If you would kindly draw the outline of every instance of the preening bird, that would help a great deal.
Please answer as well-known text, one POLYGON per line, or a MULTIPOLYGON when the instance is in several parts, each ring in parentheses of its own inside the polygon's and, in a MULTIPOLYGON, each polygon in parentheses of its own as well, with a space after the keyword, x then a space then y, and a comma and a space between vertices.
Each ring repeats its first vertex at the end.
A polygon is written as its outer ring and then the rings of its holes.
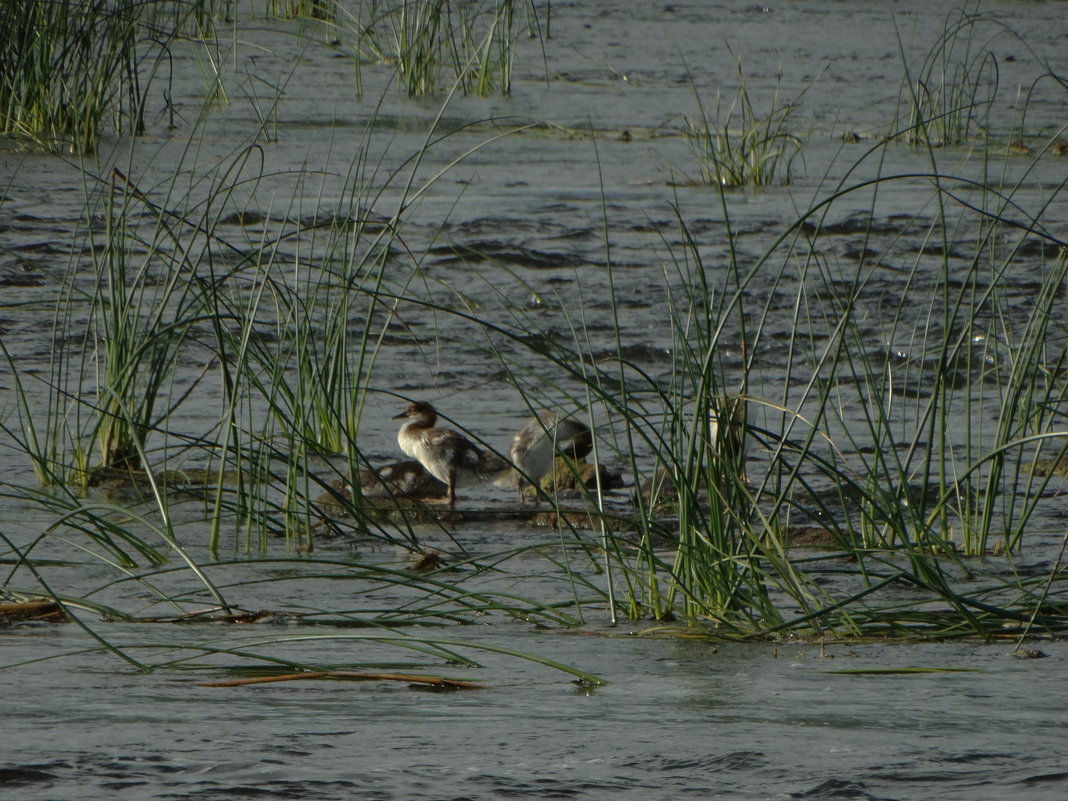
POLYGON ((593 447, 592 433, 585 424, 568 416, 553 412, 545 412, 527 421, 514 436, 509 451, 509 457, 512 467, 499 476, 494 483, 500 486, 517 486, 520 502, 525 502, 524 490, 527 483, 533 483, 537 488, 537 482, 552 470, 557 457, 563 455, 577 461, 589 454, 593 447))

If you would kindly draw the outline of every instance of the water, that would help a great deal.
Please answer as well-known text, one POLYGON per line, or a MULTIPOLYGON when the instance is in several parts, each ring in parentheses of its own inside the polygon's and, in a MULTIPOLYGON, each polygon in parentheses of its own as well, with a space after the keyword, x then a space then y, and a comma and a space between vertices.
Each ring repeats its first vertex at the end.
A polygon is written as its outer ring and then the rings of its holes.
MULTIPOLYGON (((204 688, 192 677, 122 673, 103 660, 64 660, 0 674, 9 739, 4 748, 5 799, 134 798, 483 799, 517 797, 643 798, 714 797, 750 799, 817 798, 906 799, 1061 798, 1066 782, 1061 755, 1068 733, 1065 717, 1049 708, 1062 686, 1063 644, 1043 645, 1049 659, 1010 659, 1007 644, 841 644, 719 645, 628 636, 538 635, 496 626, 462 635, 474 641, 541 649, 609 675, 613 683, 592 691, 571 688, 556 673, 488 655, 483 670, 448 669, 449 675, 485 682, 487 690, 443 694, 413 691, 402 684, 301 682, 232 688, 204 688), (914 667, 939 668, 964 672, 852 675, 837 672, 914 667)), ((6 633, 5 655, 49 652, 81 637, 66 626, 61 633, 6 633)), ((355 656, 359 648, 331 648, 334 660, 355 656)), ((253 636, 243 632, 225 637, 237 646, 253 636)))
MULTIPOLYGON (((493 798, 986 799, 1062 799, 1067 791, 1065 717, 1060 711, 1062 642, 1031 644, 1050 658, 1011 659, 1015 642, 729 644, 639 635, 645 621, 611 627, 605 609, 592 607, 577 632, 543 631, 499 614, 475 619, 485 625, 405 628, 401 631, 549 656, 609 680, 593 690, 548 667, 463 645, 456 648, 485 667, 468 669, 330 629, 302 625, 154 626, 87 621, 101 636, 154 665, 172 658, 191 662, 142 675, 109 654, 75 624, 0 629, 0 704, 7 734, 0 756, 0 799, 127 798, 489 799, 493 798), (348 669, 429 671, 484 683, 486 690, 420 693, 398 683, 295 682, 232 688, 199 686, 245 658, 195 650, 222 647, 348 669), (835 671, 942 667, 953 672, 848 674, 835 671)), ((654 377, 670 374, 673 339, 665 322, 684 219, 706 264, 726 264, 728 215, 743 269, 756 268, 782 230, 841 180, 930 171, 927 154, 901 145, 864 156, 898 116, 902 69, 898 44, 920 61, 955 4, 842 2, 776 4, 553 4, 552 39, 522 45, 512 98, 452 98, 439 128, 452 133, 430 147, 412 178, 418 188, 466 152, 408 211, 403 244, 422 259, 411 295, 476 309, 483 320, 509 325, 520 308, 533 334, 570 341, 576 319, 598 356, 614 357, 617 329, 627 358, 654 377), (729 193, 726 213, 715 190, 689 184, 697 170, 679 126, 696 113, 695 86, 706 103, 732 98, 738 58, 760 109, 778 78, 786 100, 812 85, 797 107, 805 154, 789 187, 729 193), (552 124, 487 141, 531 121, 552 124)), ((224 45, 231 100, 193 131, 204 88, 192 54, 176 51, 177 128, 170 132, 160 97, 146 137, 84 162, 5 149, 0 153, 2 332, 19 375, 48 377, 53 301, 70 272, 78 289, 90 289, 90 254, 70 243, 85 214, 85 187, 117 166, 158 203, 190 210, 214 189, 204 174, 244 178, 216 217, 254 211, 261 221, 218 226, 227 242, 250 245, 300 219, 346 210, 353 162, 366 151, 373 212, 387 216, 397 209, 410 156, 422 148, 442 99, 409 100, 390 87, 391 65, 364 66, 365 98, 354 99, 349 51, 291 37, 292 25, 245 16, 224 45), (286 85, 269 140, 239 159, 281 83, 286 85)), ((813 285, 811 298, 847 286, 859 253, 891 254, 858 296, 873 353, 923 354, 923 342, 882 340, 906 282, 916 297, 905 332, 924 317, 935 280, 927 247, 936 215, 929 178, 917 175, 838 199, 831 209, 818 250, 836 281, 813 285)), ((374 389, 424 398, 502 448, 525 414, 481 333, 453 316, 403 309, 374 375, 374 389)), ((211 572, 243 609, 352 611, 399 608, 422 595, 365 578, 359 564, 403 566, 405 550, 354 536, 319 543, 315 555, 334 564, 245 563, 230 531, 236 564, 211 572)), ((1022 96, 1045 70, 1068 74, 1068 52, 1046 4, 999 2, 981 8, 1019 33, 990 39, 1000 70, 1000 97, 1022 96)), ((1068 159, 998 156, 985 162, 961 148, 935 154, 943 171, 1014 187, 1014 220, 1040 213, 1044 227, 1064 239, 1068 206, 1046 202, 1068 175, 1068 159)), ((783 397, 797 289, 808 279, 771 263, 749 285, 755 304, 769 309, 751 386, 754 396, 783 397)), ((46 572, 53 585, 138 616, 176 613, 99 558, 46 572)), ((556 539, 517 522, 416 526, 421 542, 458 558, 556 539)), ((975 560, 976 573, 1012 581, 1016 571, 1048 574, 1067 510, 1057 484, 1047 492, 1019 561, 975 560)), ((205 353, 192 347, 178 367, 175 393, 201 380, 170 423, 181 435, 213 435, 223 391, 205 353)), ((573 591, 534 551, 465 585, 566 603, 573 591)), ((360 423, 360 446, 371 462, 398 459, 393 420, 404 404, 383 394, 360 423)), ((24 545, 55 521, 56 513, 7 492, 0 500, 7 536, 24 545)), ((1064 91, 1040 80, 1028 106, 1027 125, 1048 136, 1063 124, 1064 91)), ((1047 251, 1032 242, 1013 265, 1020 301, 1034 294, 1047 251)), ((185 499, 174 510, 194 556, 204 558, 203 504, 185 499)), ((280 242, 278 262, 314 266, 326 248, 321 234, 280 242)), ((5 433, 6 487, 36 487, 30 463, 5 433)), ((177 570, 152 581, 192 605, 212 601, 177 570)), ((978 233, 962 223, 952 264, 965 265, 978 233)), ((56 538, 35 550, 37 557, 72 559, 69 542, 56 538)), ((1011 131, 1019 106, 1006 99, 990 127, 1011 131)), ((494 490, 462 491, 461 507, 494 502, 494 490)), ((503 338, 492 344, 524 366, 531 354, 503 338)), ((30 403, 44 405, 49 388, 29 381, 30 403)), ((726 337, 724 364, 737 371, 741 355, 726 337)), ((77 309, 72 316, 72 348, 83 340, 77 309)), ((9 422, 14 410, 7 390, 0 395, 9 422)), ((974 188, 961 183, 953 191, 975 200, 974 188)), ((33 584, 22 571, 11 586, 33 584)), ((629 487, 611 498, 626 504, 629 487)))

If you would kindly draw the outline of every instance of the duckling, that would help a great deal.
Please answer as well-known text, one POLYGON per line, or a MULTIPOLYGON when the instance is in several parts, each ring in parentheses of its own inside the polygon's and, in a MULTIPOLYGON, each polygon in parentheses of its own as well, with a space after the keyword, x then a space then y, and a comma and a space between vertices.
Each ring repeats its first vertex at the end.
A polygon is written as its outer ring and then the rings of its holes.
POLYGON ((375 469, 368 469, 359 471, 362 495, 369 498, 393 498, 400 497, 422 498, 442 495, 446 490, 445 484, 429 474, 417 460, 406 460, 387 464, 375 469))
POLYGON ((424 402, 411 402, 402 413, 392 418, 407 420, 401 426, 396 439, 403 452, 423 465, 426 471, 446 485, 446 495, 441 499, 451 510, 455 505, 456 487, 475 484, 490 480, 492 475, 483 452, 461 434, 451 429, 434 427, 438 416, 432 405, 424 402))

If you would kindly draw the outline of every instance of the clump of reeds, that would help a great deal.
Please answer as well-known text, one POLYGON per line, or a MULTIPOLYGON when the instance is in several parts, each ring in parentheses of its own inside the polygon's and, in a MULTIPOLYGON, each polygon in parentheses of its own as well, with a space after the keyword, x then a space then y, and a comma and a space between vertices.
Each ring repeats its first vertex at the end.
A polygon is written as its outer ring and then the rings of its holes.
POLYGON ((0 132, 25 138, 54 149, 68 147, 79 152, 93 152, 106 125, 119 132, 139 133, 143 127, 144 88, 139 71, 138 44, 144 1, 136 0, 80 2, 32 0, 10 0, 0 18, 0 132))
POLYGON ((914 72, 903 55, 906 72, 901 93, 910 112, 906 138, 910 144, 932 146, 954 146, 966 142, 976 129, 985 129, 987 118, 996 98, 999 78, 998 64, 989 42, 979 38, 985 26, 994 25, 996 32, 1001 33, 1003 29, 995 23, 979 14, 977 1, 970 8, 967 3, 947 15, 944 31, 914 72))
POLYGON ((534 35, 538 22, 533 5, 522 0, 482 0, 472 3, 459 3, 448 0, 402 0, 382 6, 362 7, 353 20, 358 32, 358 48, 371 58, 396 62, 400 83, 410 96, 429 95, 456 84, 462 92, 484 96, 494 93, 510 95, 516 49, 522 35, 534 35))
MULTIPOLYGON (((1037 605, 1033 596, 1063 582, 1063 566, 1016 582, 985 574, 977 558, 1021 552, 1032 539, 1035 516, 1049 500, 1052 475, 1065 473, 1065 333, 1060 321, 1068 258, 1044 227, 1045 200, 1027 218, 1022 185, 986 187, 965 176, 944 174, 933 161, 928 177, 939 213, 931 220, 919 215, 888 237, 870 222, 825 229, 822 223, 835 208, 869 192, 873 182, 843 183, 789 224, 763 255, 743 268, 728 215, 724 224, 729 256, 714 267, 706 263, 701 242, 685 225, 665 271, 668 316, 674 336, 670 376, 648 374, 621 353, 616 361, 594 356, 581 329, 570 344, 510 333, 542 366, 521 366, 514 353, 500 356, 516 383, 537 396, 565 376, 603 408, 623 460, 635 474, 636 535, 605 537, 622 609, 634 617, 684 618, 724 637, 783 633, 992 637, 1008 631, 1063 632, 1055 607, 1037 605), (768 329, 778 332, 774 351, 789 354, 774 385, 754 384, 768 329), (1030 235, 1046 239, 1025 299, 1017 289, 1021 254, 1036 251, 1030 235), (844 263, 827 255, 843 234, 857 237, 856 252, 872 254, 844 263), (786 344, 771 306, 792 309, 786 344), (738 435, 725 451, 718 445, 725 418, 738 435), (896 587, 911 587, 915 601, 903 604, 894 598, 896 587), (760 443, 758 460, 746 459, 746 441, 760 443), (977 190, 960 200, 961 184, 977 190)), ((873 181, 886 188, 915 176, 886 176, 873 181)), ((891 137, 870 152, 893 146, 891 137)))
POLYGON ((702 183, 728 187, 786 185, 791 183, 795 163, 802 153, 802 139, 791 129, 797 105, 806 91, 807 87, 790 101, 783 103, 778 78, 766 110, 758 111, 754 106, 740 62, 737 66, 738 86, 729 104, 717 93, 714 109, 706 108, 705 102, 697 95, 699 115, 696 119, 687 118, 685 133, 698 166, 702 183))

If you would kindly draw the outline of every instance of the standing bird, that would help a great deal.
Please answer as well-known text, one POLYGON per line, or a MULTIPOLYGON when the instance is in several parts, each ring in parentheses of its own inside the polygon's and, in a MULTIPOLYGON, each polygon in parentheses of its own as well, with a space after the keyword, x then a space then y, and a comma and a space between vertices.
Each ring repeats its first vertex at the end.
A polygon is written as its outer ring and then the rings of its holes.
POLYGON ((709 447, 711 463, 716 466, 718 474, 726 478, 747 482, 746 465, 750 442, 747 434, 748 414, 747 398, 743 395, 719 397, 711 400, 709 412, 709 447))
POLYGON ((495 482, 499 486, 517 486, 520 503, 525 502, 524 491, 526 483, 530 482, 537 488, 539 480, 553 470, 556 458, 561 455, 576 461, 583 459, 592 449, 593 444, 591 430, 579 420, 554 412, 546 412, 528 420, 514 436, 509 452, 509 458, 513 468, 498 477, 495 482))
POLYGON ((483 452, 458 432, 450 429, 434 427, 437 420, 437 412, 428 402, 411 402, 405 411, 392 419, 405 419, 396 438, 403 452, 423 465, 427 472, 446 484, 446 494, 443 499, 450 509, 454 507, 456 498, 456 487, 484 482, 492 478, 492 472, 488 467, 483 452))

